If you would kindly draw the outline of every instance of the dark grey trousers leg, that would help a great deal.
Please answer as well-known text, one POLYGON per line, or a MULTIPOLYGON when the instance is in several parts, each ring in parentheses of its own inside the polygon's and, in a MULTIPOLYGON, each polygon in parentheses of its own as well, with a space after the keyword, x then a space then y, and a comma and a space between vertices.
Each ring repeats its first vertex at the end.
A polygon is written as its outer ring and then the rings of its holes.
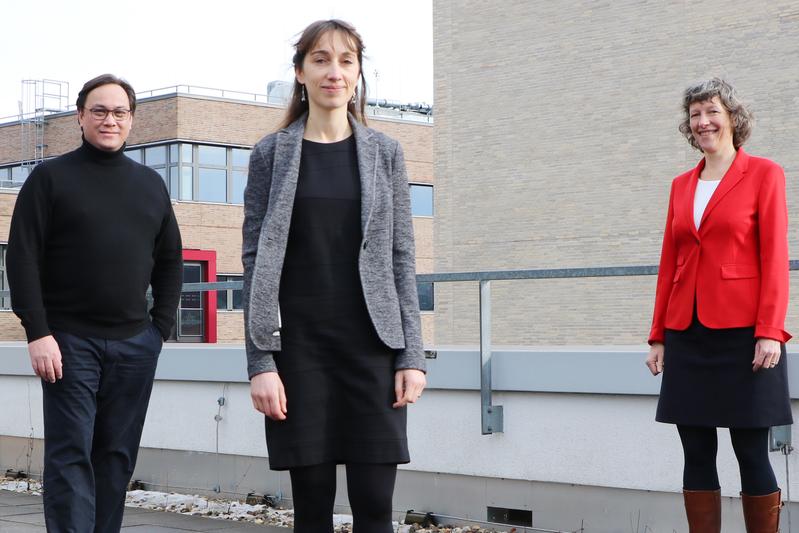
POLYGON ((121 526, 126 488, 134 468, 157 361, 162 341, 155 327, 149 327, 139 334, 123 341, 111 341, 56 334, 64 364, 64 378, 55 384, 44 384, 45 438, 45 513, 48 533, 118 533, 121 526))
POLYGON ((96 394, 99 387, 102 361, 102 342, 58 333, 54 335, 61 349, 63 368, 63 378, 51 384, 43 381, 44 446, 43 497, 46 524, 48 533, 86 533, 94 530, 95 507, 95 490, 94 475, 91 463, 91 452, 96 406, 96 394))
POLYGON ((160 334, 155 327, 148 327, 145 331, 129 339, 121 341, 108 341, 102 376, 97 398, 97 409, 91 458, 94 473, 96 492, 95 533, 119 533, 122 522, 126 489, 134 470, 158 358, 162 345, 160 334))

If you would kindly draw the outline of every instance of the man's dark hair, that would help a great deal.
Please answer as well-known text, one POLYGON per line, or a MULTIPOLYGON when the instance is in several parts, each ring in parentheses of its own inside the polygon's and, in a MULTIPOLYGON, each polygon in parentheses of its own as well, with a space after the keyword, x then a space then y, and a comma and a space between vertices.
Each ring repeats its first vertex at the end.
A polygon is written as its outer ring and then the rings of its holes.
POLYGON ((119 85, 126 93, 128 97, 131 115, 135 113, 136 103, 136 97, 135 92, 130 84, 126 80, 111 74, 103 74, 86 82, 78 94, 76 105, 79 110, 84 108, 88 94, 95 89, 101 86, 111 84, 119 85))

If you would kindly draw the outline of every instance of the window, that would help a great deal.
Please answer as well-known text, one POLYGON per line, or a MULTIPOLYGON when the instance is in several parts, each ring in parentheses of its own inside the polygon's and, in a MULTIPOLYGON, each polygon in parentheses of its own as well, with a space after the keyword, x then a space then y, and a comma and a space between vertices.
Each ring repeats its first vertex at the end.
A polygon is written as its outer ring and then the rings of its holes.
POLYGON ((233 170, 232 175, 232 182, 231 203, 243 204, 243 196, 247 181, 247 172, 240 170, 233 170))
POLYGON ((434 282, 417 282, 417 287, 420 311, 434 311, 434 282))
MULTIPOLYGON (((0 291, 8 290, 9 285, 8 284, 6 269, 6 262, 5 260, 6 256, 7 244, 0 244, 0 291)), ((11 304, 10 297, 6 296, 0 296, 0 309, 11 309, 11 304)))
MULTIPOLYGON (((243 309, 242 300, 242 290, 226 289, 226 290, 217 290, 217 310, 224 311, 241 310, 243 309)), ((243 275, 217 275, 217 282, 230 281, 243 281, 243 275)))
POLYGON ((226 167, 227 163, 227 159, 226 154, 227 150, 223 147, 203 145, 198 145, 199 164, 203 166, 217 166, 226 167))
POLYGON ((412 215, 415 216, 433 216, 433 186, 429 185, 410 184, 411 207, 412 215))
POLYGON ((0 168, 0 187, 4 188, 8 188, 13 187, 11 180, 10 168, 0 168))
POLYGON ((197 197, 198 201, 224 203, 226 200, 226 169, 220 169, 200 167, 198 172, 197 197))
POLYGON ((140 149, 127 149, 129 150, 125 150, 125 155, 131 159, 139 163, 143 163, 142 154, 142 150, 140 149))
POLYGON ((4 188, 19 189, 25 181, 33 167, 32 162, 27 164, 19 164, 2 168, 0 168, 0 188, 4 188))
MULTIPOLYGON (((163 177, 172 198, 185 201, 197 201, 234 204, 242 204, 244 188, 246 186, 250 149, 187 143, 173 143, 169 144, 127 149, 125 154, 132 159, 156 170, 163 177)), ((4 177, 0 171, 0 181, 4 177)))

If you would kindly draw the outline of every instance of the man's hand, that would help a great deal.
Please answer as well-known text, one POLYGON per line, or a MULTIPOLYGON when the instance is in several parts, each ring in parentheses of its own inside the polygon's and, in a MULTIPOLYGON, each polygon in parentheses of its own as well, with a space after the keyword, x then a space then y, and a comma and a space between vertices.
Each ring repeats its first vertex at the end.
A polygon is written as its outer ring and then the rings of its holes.
POLYGON ((395 389, 396 401, 393 405, 394 408, 399 408, 411 403, 415 403, 421 396, 422 392, 426 385, 426 378, 424 373, 419 370, 413 369, 402 369, 395 372, 395 389))
POLYGON ((277 372, 266 372, 253 376, 251 380, 251 397, 254 408, 273 420, 279 421, 287 419, 287 402, 283 384, 277 372))
POLYGON ((63 378, 62 367, 62 357, 59 346, 52 335, 37 339, 27 344, 33 370, 35 374, 44 380, 54 384, 57 379, 63 378))

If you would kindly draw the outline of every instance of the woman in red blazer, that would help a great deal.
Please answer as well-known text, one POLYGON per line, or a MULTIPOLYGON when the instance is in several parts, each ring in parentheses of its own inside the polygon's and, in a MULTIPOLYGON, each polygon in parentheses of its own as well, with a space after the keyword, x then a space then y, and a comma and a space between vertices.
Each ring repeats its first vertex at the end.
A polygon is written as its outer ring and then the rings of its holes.
POLYGON ((768 458, 768 427, 792 423, 784 343, 792 337, 783 329, 788 301, 788 273, 787 214, 784 171, 773 161, 748 155, 741 147, 751 132, 752 116, 728 83, 717 78, 687 88, 683 100, 685 119, 679 129, 704 156, 695 168, 676 177, 672 184, 656 290, 654 315, 649 340, 651 347, 646 363, 653 375, 663 372, 656 421, 677 424, 685 455, 683 483, 686 512, 691 533, 720 532, 720 488, 716 469, 717 427, 728 427, 741 474, 743 508, 747 532, 777 532, 781 494, 768 458))

